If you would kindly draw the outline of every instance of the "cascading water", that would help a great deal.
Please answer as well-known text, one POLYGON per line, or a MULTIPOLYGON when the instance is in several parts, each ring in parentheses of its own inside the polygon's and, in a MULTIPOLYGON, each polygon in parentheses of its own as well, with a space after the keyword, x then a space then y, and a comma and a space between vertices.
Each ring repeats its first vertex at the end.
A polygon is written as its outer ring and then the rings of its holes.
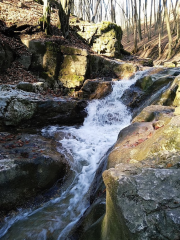
POLYGON ((87 108, 88 115, 84 122, 83 126, 79 127, 50 127, 42 130, 42 134, 47 135, 45 134, 63 133, 65 137, 61 141, 63 148, 65 148, 68 154, 72 155, 73 160, 71 163, 71 167, 74 177, 74 179, 68 187, 63 191, 59 197, 48 202, 38 209, 30 211, 20 211, 18 215, 9 219, 7 218, 5 223, 0 232, 1 239, 16 240, 22 240, 34 239, 43 240, 51 238, 52 239, 64 239, 72 227, 78 220, 89 205, 88 195, 87 193, 100 160, 106 152, 113 144, 116 141, 119 131, 130 123, 131 116, 126 107, 119 101, 123 93, 128 87, 134 83, 141 73, 139 73, 132 79, 128 81, 124 80, 118 82, 114 82, 113 86, 113 90, 111 94, 102 100, 94 100, 90 102, 87 108))

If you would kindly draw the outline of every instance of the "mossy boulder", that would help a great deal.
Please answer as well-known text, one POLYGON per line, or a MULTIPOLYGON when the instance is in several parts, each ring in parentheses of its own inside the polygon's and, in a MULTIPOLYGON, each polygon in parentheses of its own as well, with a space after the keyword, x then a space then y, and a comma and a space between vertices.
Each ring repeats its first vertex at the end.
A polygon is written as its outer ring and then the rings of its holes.
POLYGON ((134 64, 130 63, 120 63, 118 64, 114 64, 113 71, 119 79, 120 78, 128 78, 134 74, 137 70, 137 68, 134 64))
POLYGON ((121 27, 116 25, 116 24, 109 22, 103 22, 99 24, 98 25, 97 33, 93 36, 92 43, 92 50, 100 54, 102 54, 111 57, 120 56, 121 42, 122 36, 122 32, 121 27))
POLYGON ((96 24, 84 22, 77 23, 76 21, 76 23, 72 23, 71 26, 76 30, 78 34, 88 42, 91 46, 93 51, 99 54, 102 54, 106 56, 113 57, 118 56, 118 58, 121 54, 121 51, 120 51, 122 47, 121 43, 122 35, 122 31, 121 27, 116 25, 115 23, 109 22, 103 22, 96 24))
POLYGON ((39 127, 51 124, 58 124, 69 125, 78 123, 82 123, 86 114, 85 110, 86 102, 81 100, 68 99, 43 97, 42 95, 37 93, 27 92, 17 89, 13 89, 12 86, 2 85, 0 88, 0 128, 4 129, 8 126, 14 126, 29 127, 30 125, 34 127, 39 127))
POLYGON ((108 160, 108 168, 115 167, 116 164, 122 163, 137 163, 148 158, 148 159, 152 159, 156 160, 160 162, 162 161, 166 162, 162 156, 161 160, 161 155, 163 156, 163 151, 165 152, 164 154, 172 154, 173 148, 170 143, 171 139, 178 144, 179 139, 175 132, 179 132, 179 124, 177 125, 175 124, 176 120, 178 124, 178 118, 174 116, 174 107, 169 107, 157 105, 153 105, 146 108, 133 120, 133 124, 126 128, 122 130, 119 134, 117 142, 114 148, 110 154, 108 160))
POLYGON ((137 80, 136 84, 134 85, 138 87, 139 87, 143 90, 147 90, 153 83, 151 76, 146 76, 144 77, 143 77, 137 80))
POLYGON ((179 179, 180 170, 177 166, 175 169, 171 168, 158 168, 156 169, 148 167, 141 168, 122 163, 113 168, 103 173, 103 178, 106 186, 107 196, 106 209, 107 213, 104 219, 104 223, 101 229, 101 238, 99 239, 106 240, 110 239, 113 240, 120 239, 124 240, 133 239, 143 240, 147 239, 170 239, 177 240, 180 236, 180 226, 179 219, 180 215, 179 192, 180 190, 179 179))

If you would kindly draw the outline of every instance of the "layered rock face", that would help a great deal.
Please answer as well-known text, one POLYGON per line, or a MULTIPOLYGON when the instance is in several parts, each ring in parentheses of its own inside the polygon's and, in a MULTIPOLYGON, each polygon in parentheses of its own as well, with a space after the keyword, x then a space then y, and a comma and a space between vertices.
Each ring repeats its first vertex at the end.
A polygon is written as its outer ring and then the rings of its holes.
POLYGON ((32 55, 32 60, 30 56, 22 56, 19 60, 25 67, 37 73, 40 79, 45 79, 48 86, 52 87, 56 86, 58 88, 64 87, 70 89, 80 89, 85 81, 88 77, 94 78, 98 76, 108 77, 107 76, 118 78, 130 77, 137 71, 137 67, 131 63, 127 63, 120 61, 114 61, 110 59, 94 54, 89 53, 86 49, 82 49, 63 45, 51 41, 47 41, 43 42, 40 40, 33 40, 27 35, 21 37, 22 42, 28 47, 32 55))

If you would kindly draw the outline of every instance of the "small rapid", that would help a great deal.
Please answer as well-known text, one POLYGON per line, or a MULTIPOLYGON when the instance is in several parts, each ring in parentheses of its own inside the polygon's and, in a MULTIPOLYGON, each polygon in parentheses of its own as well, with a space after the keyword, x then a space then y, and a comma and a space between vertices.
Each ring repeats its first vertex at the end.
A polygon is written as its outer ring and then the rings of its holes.
POLYGON ((88 191, 94 175, 102 157, 115 142, 119 131, 130 124, 131 116, 125 105, 121 103, 120 99, 125 90, 129 88, 143 73, 138 72, 132 80, 123 80, 113 83, 113 92, 105 98, 100 100, 94 100, 89 103, 86 110, 88 115, 81 127, 63 127, 53 126, 42 129, 42 133, 45 137, 46 135, 63 134, 64 138, 60 140, 62 147, 59 151, 64 151, 64 153, 71 157, 70 163, 73 179, 68 187, 62 189, 60 196, 46 203, 40 208, 33 210, 19 210, 19 213, 15 217, 6 218, 5 222, 0 231, 0 238, 3 240, 21 240, 36 239, 40 240, 53 239, 63 240, 82 215, 89 205, 88 191))

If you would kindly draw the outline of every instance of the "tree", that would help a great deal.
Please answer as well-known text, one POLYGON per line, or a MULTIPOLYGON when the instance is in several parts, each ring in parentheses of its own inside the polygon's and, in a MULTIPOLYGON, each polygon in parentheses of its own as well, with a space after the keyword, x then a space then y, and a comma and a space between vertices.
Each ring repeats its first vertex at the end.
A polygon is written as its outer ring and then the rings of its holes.
POLYGON ((44 0, 43 11, 43 30, 45 30, 46 34, 50 34, 50 9, 49 0, 44 0))
POLYGON ((138 29, 139 41, 143 40, 142 39, 141 28, 141 0, 139 0, 139 12, 138 25, 138 29))
POLYGON ((170 23, 169 16, 167 8, 167 0, 163 0, 163 4, 164 8, 165 18, 167 30, 169 42, 168 53, 168 59, 171 57, 172 53, 172 38, 171 34, 170 23))
POLYGON ((69 25, 70 9, 70 0, 60 0, 59 7, 59 18, 61 26, 61 30, 64 37, 67 38, 69 34, 69 25))
POLYGON ((137 53, 138 49, 137 44, 137 7, 136 0, 134 0, 134 53, 137 53))

